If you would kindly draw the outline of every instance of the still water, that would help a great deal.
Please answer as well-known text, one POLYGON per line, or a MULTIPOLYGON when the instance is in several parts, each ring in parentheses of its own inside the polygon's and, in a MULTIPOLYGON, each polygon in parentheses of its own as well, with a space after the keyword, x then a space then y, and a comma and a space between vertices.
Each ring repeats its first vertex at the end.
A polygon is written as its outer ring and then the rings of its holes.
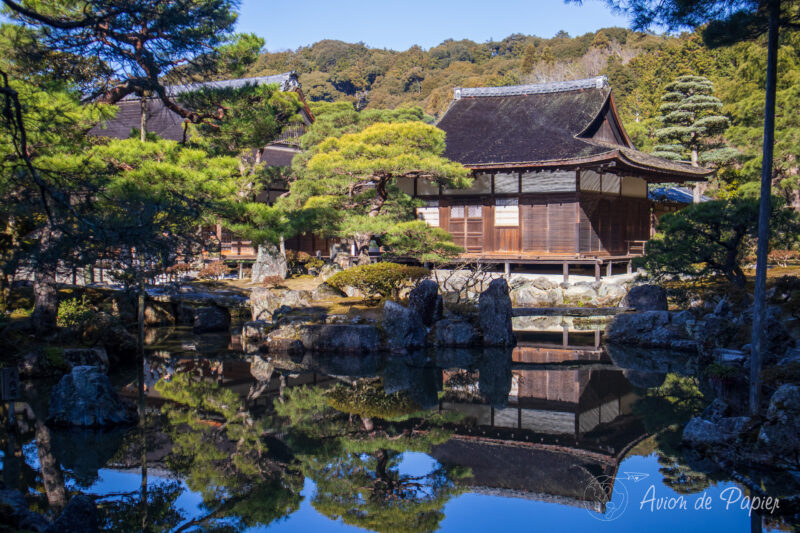
MULTIPOLYGON (((3 482, 26 493, 34 511, 51 513, 59 483, 69 493, 95 494, 104 528, 117 531, 444 531, 719 531, 793 530, 792 519, 749 512, 749 490, 681 452, 679 426, 704 407, 702 384, 689 375, 619 368, 601 345, 601 328, 527 328, 517 323, 520 344, 512 350, 437 350, 403 356, 265 355, 241 344, 238 334, 195 336, 181 329, 153 330, 145 367, 147 399, 146 426, 103 431, 38 431, 14 440, 3 434, 3 482)), ((39 381, 27 385, 28 400, 38 417, 46 417, 46 390, 39 381)), ((122 395, 136 399, 138 391, 135 368, 113 374, 122 395)))

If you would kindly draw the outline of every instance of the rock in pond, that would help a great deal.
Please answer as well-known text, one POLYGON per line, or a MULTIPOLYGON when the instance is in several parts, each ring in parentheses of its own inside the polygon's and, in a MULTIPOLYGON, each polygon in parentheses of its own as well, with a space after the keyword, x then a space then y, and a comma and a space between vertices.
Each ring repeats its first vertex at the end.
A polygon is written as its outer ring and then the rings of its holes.
POLYGON ((382 326, 386 334, 386 338, 390 349, 398 351, 424 347, 427 333, 427 329, 420 316, 416 311, 402 306, 392 301, 387 301, 384 306, 382 321, 382 326))
POLYGON ((722 446, 733 446, 748 428, 750 421, 749 417, 724 417, 713 421, 698 417, 691 419, 684 429, 682 436, 682 441, 691 447, 702 450, 722 446))
POLYGON ((667 311, 647 311, 634 313, 616 315, 606 331, 606 338, 609 343, 642 347, 694 352, 698 351, 698 343, 688 336, 685 325, 684 315, 680 313, 671 313, 667 311))
POLYGON ((429 326, 433 324, 434 319, 436 312, 438 293, 438 284, 432 280, 424 280, 415 288, 410 292, 408 302, 408 307, 419 314, 425 326, 429 326))
POLYGON ((287 263, 285 258, 275 246, 271 244, 265 244, 259 246, 256 260, 252 266, 251 275, 251 282, 254 284, 259 284, 263 282, 266 277, 277 276, 284 280, 287 274, 287 263))
POLYGON ((289 290, 273 289, 262 287, 256 287, 251 291, 250 298, 250 303, 253 320, 266 320, 271 318, 274 311, 283 306, 287 306, 293 308, 301 308, 311 306, 313 296, 311 291, 301 290, 289 290))
POLYGON ((226 331, 230 328, 230 314, 227 309, 221 308, 216 306, 196 307, 193 324, 193 329, 195 333, 215 332, 226 331))
POLYGON ((242 329, 242 336, 248 340, 259 340, 266 336, 268 330, 271 325, 270 322, 263 320, 258 320, 254 321, 250 321, 243 324, 242 329))
POLYGON ((78 494, 72 497, 67 505, 58 517, 46 531, 48 533, 91 533, 99 531, 97 512, 95 502, 91 496, 84 494, 78 494))
POLYGON ((666 291, 659 286, 652 284, 645 284, 632 287, 624 299, 621 306, 634 308, 638 311, 666 311, 668 308, 666 291))
POLYGON ((48 423, 62 426, 99 427, 119 425, 133 422, 133 417, 127 405, 123 403, 115 391, 108 377, 96 367, 88 366, 79 366, 72 369, 71 373, 64 376, 51 392, 48 423))
POLYGON ((334 324, 322 324, 320 325, 304 325, 299 328, 298 336, 300 341, 306 349, 318 352, 343 353, 368 353, 377 351, 379 347, 379 336, 377 327, 370 325, 334 324))
POLYGON ((505 279, 500 278, 492 281, 487 288, 479 297, 479 308, 480 326, 483 337, 483 344, 487 346, 509 346, 517 343, 512 328, 512 305, 509 293, 509 288, 505 279))
POLYGON ((469 322, 465 320, 453 319, 444 319, 435 323, 435 342, 437 346, 450 347, 467 347, 476 345, 479 341, 479 336, 475 327, 469 322))
POLYGON ((792 384, 785 384, 778 388, 771 398, 766 416, 766 422, 762 425, 758 438, 758 444, 780 460, 790 462, 800 454, 800 387, 792 384))

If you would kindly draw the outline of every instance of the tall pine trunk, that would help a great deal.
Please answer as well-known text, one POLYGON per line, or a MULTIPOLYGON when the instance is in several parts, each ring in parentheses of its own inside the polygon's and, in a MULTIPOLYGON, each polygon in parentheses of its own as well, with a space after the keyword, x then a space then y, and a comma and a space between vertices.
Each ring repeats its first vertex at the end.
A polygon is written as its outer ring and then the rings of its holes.
POLYGON ((765 297, 768 244, 770 234, 769 221, 771 210, 771 189, 774 137, 778 41, 779 31, 780 4, 777 0, 770 3, 767 61, 766 94, 765 98, 763 150, 758 231, 758 237, 754 299, 750 371, 750 388, 749 401, 751 414, 757 415, 760 409, 761 395, 761 385, 760 374, 765 348, 765 339, 764 322, 766 307, 765 297))
POLYGON ((34 311, 32 317, 33 326, 37 334, 49 334, 56 328, 57 310, 57 290, 56 283, 57 263, 58 259, 55 253, 55 239, 51 225, 47 224, 42 230, 39 253, 34 274, 33 290, 34 294, 34 311))

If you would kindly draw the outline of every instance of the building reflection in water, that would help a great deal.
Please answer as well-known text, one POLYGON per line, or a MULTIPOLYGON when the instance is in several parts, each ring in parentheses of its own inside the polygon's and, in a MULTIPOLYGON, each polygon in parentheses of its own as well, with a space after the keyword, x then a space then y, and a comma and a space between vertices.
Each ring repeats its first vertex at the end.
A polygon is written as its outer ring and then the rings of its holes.
POLYGON ((599 330, 579 334, 564 326, 563 330, 519 334, 521 341, 514 349, 448 349, 390 357, 381 355, 349 356, 309 354, 294 356, 269 356, 252 353, 248 359, 216 361, 200 358, 173 358, 161 360, 151 357, 146 377, 150 399, 158 402, 158 394, 151 385, 157 380, 189 369, 202 374, 244 397, 250 407, 267 407, 289 387, 305 386, 328 387, 338 383, 353 383, 360 379, 380 377, 386 394, 405 392, 423 408, 462 415, 462 421, 453 427, 451 440, 433 447, 430 454, 443 465, 469 468, 473 475, 458 481, 468 491, 583 506, 602 513, 612 494, 617 468, 625 453, 645 435, 644 425, 631 411, 637 397, 622 371, 614 366, 600 346, 599 330))

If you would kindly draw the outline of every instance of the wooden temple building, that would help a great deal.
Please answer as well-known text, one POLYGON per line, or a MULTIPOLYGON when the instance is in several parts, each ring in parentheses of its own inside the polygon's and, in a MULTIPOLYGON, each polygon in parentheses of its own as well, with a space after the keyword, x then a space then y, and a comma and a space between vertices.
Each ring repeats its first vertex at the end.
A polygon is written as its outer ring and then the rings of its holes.
MULTIPOLYGON (((166 86, 167 94, 173 97, 205 87, 212 88, 235 88, 251 85, 276 84, 281 91, 295 92, 303 105, 301 112, 303 124, 286 128, 280 136, 263 148, 261 158, 267 166, 280 167, 289 167, 295 155, 300 151, 299 138, 314 120, 314 116, 307 104, 296 71, 276 75, 225 80, 183 85, 166 86)), ((89 131, 89 135, 102 136, 123 139, 130 137, 133 129, 139 129, 141 122, 141 97, 131 94, 117 103, 119 110, 113 119, 102 122, 89 131)), ((185 141, 188 136, 183 118, 166 107, 160 99, 151 97, 146 100, 146 129, 166 140, 185 141)), ((204 228, 205 239, 209 244, 209 249, 218 249, 221 258, 232 261, 254 260, 258 251, 247 241, 243 241, 222 225, 204 228)), ((301 250, 312 253, 317 249, 327 250, 329 242, 310 235, 289 239, 286 243, 286 249, 301 250)), ((278 196, 288 192, 288 183, 278 180, 257 198, 261 201, 272 204, 278 196)))
POLYGON ((436 125, 447 133, 445 156, 473 170, 474 182, 470 189, 443 189, 423 179, 405 180, 401 187, 427 204, 418 210, 419 217, 452 233, 455 242, 466 250, 463 258, 487 263, 512 264, 562 264, 566 273, 571 264, 593 265, 598 276, 603 264, 610 274, 612 263, 626 263, 643 252, 644 243, 650 238, 651 203, 648 199, 648 183, 681 183, 705 180, 712 171, 659 158, 636 150, 620 120, 607 79, 603 77, 535 85, 477 88, 455 88, 452 104, 436 125))

